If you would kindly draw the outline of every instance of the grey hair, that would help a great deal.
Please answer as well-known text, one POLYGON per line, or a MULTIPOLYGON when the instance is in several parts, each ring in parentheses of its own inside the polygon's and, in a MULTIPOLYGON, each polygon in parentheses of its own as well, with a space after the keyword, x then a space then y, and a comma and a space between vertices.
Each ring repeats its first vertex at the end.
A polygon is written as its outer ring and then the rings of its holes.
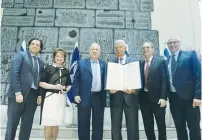
POLYGON ((145 46, 143 45, 147 43, 150 44, 151 47, 154 48, 154 44, 150 41, 147 41, 143 43, 142 47, 145 46))
POLYGON ((178 36, 172 36, 168 39, 167 43, 168 42, 172 39, 175 39, 180 42, 180 37, 178 36))
POLYGON ((124 40, 116 40, 115 45, 116 46, 119 44, 123 44, 125 48, 126 46, 126 44, 124 40))
POLYGON ((89 50, 93 49, 92 48, 92 46, 96 45, 100 47, 98 48, 101 49, 100 45, 97 43, 92 43, 90 46, 89 50))

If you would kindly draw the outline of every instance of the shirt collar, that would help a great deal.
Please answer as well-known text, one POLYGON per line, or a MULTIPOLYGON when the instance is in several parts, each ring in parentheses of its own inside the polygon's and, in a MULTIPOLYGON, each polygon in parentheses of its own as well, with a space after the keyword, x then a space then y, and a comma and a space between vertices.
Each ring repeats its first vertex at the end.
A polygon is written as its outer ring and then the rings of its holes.
POLYGON ((63 66, 60 67, 56 66, 55 62, 53 65, 53 67, 61 69, 65 69, 64 68, 63 66))
POLYGON ((123 59, 121 60, 126 60, 126 55, 122 56, 124 57, 118 57, 119 61, 120 59, 121 58, 123 59))
POLYGON ((152 61, 153 57, 152 55, 149 59, 150 60, 145 59, 145 61, 152 61))
POLYGON ((173 54, 172 55, 178 56, 180 51, 180 49, 173 54))
POLYGON ((34 57, 35 56, 36 57, 40 57, 37 55, 35 55, 30 52, 31 56, 34 57))
POLYGON ((96 60, 90 59, 91 63, 95 63, 95 62, 99 63, 99 59, 96 60))

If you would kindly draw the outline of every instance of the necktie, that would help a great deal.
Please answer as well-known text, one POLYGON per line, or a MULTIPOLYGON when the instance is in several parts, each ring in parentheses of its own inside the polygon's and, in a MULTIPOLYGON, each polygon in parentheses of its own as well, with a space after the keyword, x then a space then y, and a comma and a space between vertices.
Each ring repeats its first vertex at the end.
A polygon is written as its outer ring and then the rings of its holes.
POLYGON ((149 69, 149 60, 147 60, 146 62, 145 60, 146 66, 144 73, 144 80, 145 86, 147 89, 147 82, 149 69))
POLYGON ((119 63, 121 64, 125 63, 123 61, 124 59, 123 58, 119 58, 119 63))
POLYGON ((171 73, 173 77, 174 72, 176 68, 177 63, 175 59, 175 55, 172 55, 171 60, 171 73))
POLYGON ((37 63, 38 58, 35 56, 33 56, 34 62, 33 70, 34 76, 34 85, 37 89, 38 87, 38 77, 39 79, 38 72, 38 61, 37 63))
POLYGON ((93 60, 92 63, 99 63, 95 60, 93 60))
POLYGON ((92 73, 93 77, 92 88, 94 90, 96 90, 97 86, 97 61, 93 61, 92 66, 92 73))

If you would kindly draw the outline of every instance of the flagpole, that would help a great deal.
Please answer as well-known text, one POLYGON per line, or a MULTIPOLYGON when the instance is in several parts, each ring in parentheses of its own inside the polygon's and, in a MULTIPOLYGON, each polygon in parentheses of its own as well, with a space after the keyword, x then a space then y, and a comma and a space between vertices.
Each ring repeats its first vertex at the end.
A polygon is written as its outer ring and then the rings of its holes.
MULTIPOLYGON (((70 127, 77 127, 76 123, 75 122, 75 109, 76 105, 73 101, 72 105, 73 113, 72 118, 73 116, 72 121, 72 126, 70 127)), ((78 48, 78 40, 77 42, 76 40, 74 50, 77 46, 78 48)))
MULTIPOLYGON (((77 127, 77 124, 75 122, 75 109, 76 105, 73 101, 73 103, 71 103, 72 111, 72 123, 71 124, 66 127, 68 127, 72 128, 77 127)), ((72 62, 74 61, 72 61, 75 49, 78 48, 78 41, 75 42, 74 50, 72 54, 71 64, 72 66, 72 62)), ((71 70, 71 65, 70 68, 71 70)), ((73 84, 73 81, 72 82, 73 84)))

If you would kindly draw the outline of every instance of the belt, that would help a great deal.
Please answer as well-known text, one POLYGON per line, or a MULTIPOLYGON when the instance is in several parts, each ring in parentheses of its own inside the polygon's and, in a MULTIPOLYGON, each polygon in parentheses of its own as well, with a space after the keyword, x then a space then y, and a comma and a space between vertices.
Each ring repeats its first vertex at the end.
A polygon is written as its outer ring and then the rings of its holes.
POLYGON ((96 95, 100 93, 101 91, 96 92, 98 91, 91 91, 91 95, 96 95))

